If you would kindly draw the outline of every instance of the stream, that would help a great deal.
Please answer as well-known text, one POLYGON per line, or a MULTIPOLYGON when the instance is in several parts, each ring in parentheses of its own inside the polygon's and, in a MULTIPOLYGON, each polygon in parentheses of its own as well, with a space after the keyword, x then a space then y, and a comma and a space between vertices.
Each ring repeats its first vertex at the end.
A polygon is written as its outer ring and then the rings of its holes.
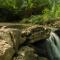
POLYGON ((49 57, 50 60, 60 60, 60 30, 55 30, 57 31, 52 31, 50 34, 50 36, 47 40, 48 53, 49 57))

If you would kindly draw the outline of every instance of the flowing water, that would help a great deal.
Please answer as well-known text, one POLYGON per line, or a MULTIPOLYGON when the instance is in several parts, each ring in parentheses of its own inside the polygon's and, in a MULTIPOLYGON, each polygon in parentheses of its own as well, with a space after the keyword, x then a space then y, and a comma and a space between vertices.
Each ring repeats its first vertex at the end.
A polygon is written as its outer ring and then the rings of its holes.
POLYGON ((60 60, 60 38, 58 34, 54 32, 52 32, 51 31, 50 36, 47 40, 48 44, 47 47, 48 45, 48 52, 50 60, 60 60))

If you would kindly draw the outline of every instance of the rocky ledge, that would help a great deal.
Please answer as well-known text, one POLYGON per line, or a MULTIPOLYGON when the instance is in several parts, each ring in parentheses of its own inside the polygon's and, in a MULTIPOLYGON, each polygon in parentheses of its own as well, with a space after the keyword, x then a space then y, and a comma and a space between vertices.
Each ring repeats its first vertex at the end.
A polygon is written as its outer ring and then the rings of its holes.
MULTIPOLYGON (((39 54, 40 51, 41 52, 40 50, 42 49, 40 47, 39 50, 40 48, 39 53, 38 51, 37 53, 38 48, 37 48, 35 47, 37 46, 33 45, 39 41, 39 43, 42 39, 43 40, 47 39, 50 35, 51 28, 50 30, 49 28, 37 25, 32 25, 34 26, 30 26, 26 28, 22 29, 14 28, 15 27, 11 28, 5 26, 4 28, 4 25, 1 29, 0 27, 0 60, 47 60, 49 59, 45 56, 39 54)), ((45 50, 42 50, 43 54, 45 54, 46 53, 47 54, 46 52, 44 53, 45 50)), ((43 46, 45 49, 44 43, 43 46)))

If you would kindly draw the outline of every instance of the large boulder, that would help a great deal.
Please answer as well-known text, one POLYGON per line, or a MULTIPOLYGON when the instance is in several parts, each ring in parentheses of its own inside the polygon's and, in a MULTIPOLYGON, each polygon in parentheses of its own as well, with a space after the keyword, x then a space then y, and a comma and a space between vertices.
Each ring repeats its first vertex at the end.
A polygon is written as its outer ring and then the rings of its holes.
POLYGON ((23 42, 24 44, 25 39, 26 41, 25 37, 21 37, 21 31, 19 29, 7 28, 3 28, 1 29, 0 30, 0 39, 4 39, 3 40, 7 41, 7 43, 14 47, 15 50, 18 50, 19 44, 20 46, 23 42))
POLYGON ((39 57, 36 53, 35 49, 31 47, 27 46, 25 46, 21 48, 18 53, 16 57, 15 56, 13 60, 48 60, 48 59, 43 57, 39 57))
POLYGON ((11 60, 13 55, 14 55, 15 52, 12 46, 5 41, 4 40, 0 40, 0 60, 11 60))
POLYGON ((47 39, 50 35, 50 32, 51 30, 45 27, 37 25, 33 25, 35 26, 32 26, 28 28, 23 30, 22 33, 23 36, 26 36, 26 40, 29 40, 31 44, 32 43, 43 39, 47 39))

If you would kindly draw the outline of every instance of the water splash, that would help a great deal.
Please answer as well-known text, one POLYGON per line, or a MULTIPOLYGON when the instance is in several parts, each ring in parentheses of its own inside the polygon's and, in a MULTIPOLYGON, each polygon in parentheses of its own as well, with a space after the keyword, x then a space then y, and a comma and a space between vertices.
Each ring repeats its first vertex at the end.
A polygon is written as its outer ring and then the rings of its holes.
POLYGON ((48 49, 48 53, 50 58, 50 60, 60 60, 60 38, 55 32, 51 32, 50 35, 51 36, 47 39, 48 45, 47 44, 48 49))

